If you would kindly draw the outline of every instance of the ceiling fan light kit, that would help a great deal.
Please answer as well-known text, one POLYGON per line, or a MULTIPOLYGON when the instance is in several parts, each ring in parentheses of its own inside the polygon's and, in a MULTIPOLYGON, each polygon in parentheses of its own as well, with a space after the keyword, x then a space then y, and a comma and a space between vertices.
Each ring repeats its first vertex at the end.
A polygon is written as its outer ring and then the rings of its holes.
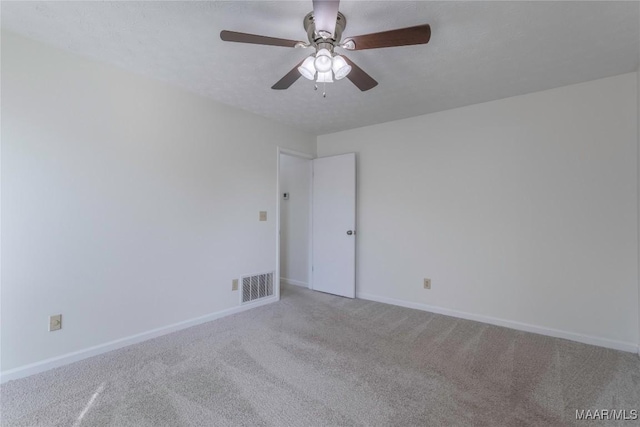
POLYGON ((313 56, 308 56, 304 61, 297 69, 303 77, 309 80, 314 80, 316 72, 316 69, 314 65, 315 57, 313 56))
POLYGON ((379 83, 345 56, 334 53, 335 47, 352 51, 389 47, 425 44, 430 40, 431 31, 429 24, 347 38, 341 42, 343 32, 346 27, 346 17, 338 11, 339 0, 313 0, 313 11, 307 14, 302 22, 309 42, 283 39, 223 30, 220 34, 221 40, 226 41, 287 47, 307 48, 314 47, 317 53, 306 58, 272 86, 272 89, 281 90, 289 88, 301 75, 310 81, 316 79, 316 83, 329 83, 346 77, 362 91, 370 90, 379 83))
POLYGON ((316 55, 307 57, 297 69, 302 76, 309 80, 313 80, 317 77, 316 82, 322 82, 326 83, 333 82, 333 79, 340 80, 348 75, 352 68, 345 60, 342 56, 338 55, 331 56, 327 49, 321 49, 316 55), (333 73, 332 79, 327 78, 333 73))
POLYGON ((340 80, 348 75, 352 68, 351 66, 347 64, 347 63, 343 57, 339 55, 335 55, 333 59, 332 69, 336 80, 340 80))
POLYGON ((317 51, 315 62, 314 60, 314 66, 317 71, 321 73, 325 73, 331 70, 332 66, 332 59, 331 54, 329 50, 325 48, 322 48, 317 51))
POLYGON ((316 82, 319 83, 332 83, 333 81, 332 74, 331 70, 326 72, 318 72, 316 82))

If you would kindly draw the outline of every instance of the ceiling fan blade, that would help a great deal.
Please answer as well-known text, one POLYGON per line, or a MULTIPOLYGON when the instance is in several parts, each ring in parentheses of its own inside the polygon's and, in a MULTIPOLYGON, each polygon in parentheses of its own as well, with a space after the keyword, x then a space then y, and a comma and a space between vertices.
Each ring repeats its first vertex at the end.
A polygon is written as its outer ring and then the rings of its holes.
POLYGON ((337 20, 339 4, 339 0, 313 0, 313 13, 316 32, 321 35, 321 31, 327 33, 331 38, 334 34, 337 20))
POLYGON ((355 43, 355 47, 350 50, 359 50, 379 48, 422 44, 426 44, 430 39, 431 33, 430 26, 427 24, 417 26, 358 36, 346 38, 344 42, 351 40, 355 43))
POLYGON ((245 33, 223 30, 220 34, 221 39, 224 41, 245 43, 286 47, 295 47, 298 41, 264 36, 245 33))
POLYGON ((342 56, 345 60, 352 68, 352 69, 346 77, 355 85, 362 91, 366 91, 371 89, 378 85, 378 82, 365 72, 348 58, 342 54, 342 56))
POLYGON ((282 78, 278 82, 274 84, 271 88, 275 90, 281 90, 288 89, 292 84, 296 82, 301 75, 299 71, 298 72, 298 67, 300 67, 304 61, 304 59, 298 64, 282 78))

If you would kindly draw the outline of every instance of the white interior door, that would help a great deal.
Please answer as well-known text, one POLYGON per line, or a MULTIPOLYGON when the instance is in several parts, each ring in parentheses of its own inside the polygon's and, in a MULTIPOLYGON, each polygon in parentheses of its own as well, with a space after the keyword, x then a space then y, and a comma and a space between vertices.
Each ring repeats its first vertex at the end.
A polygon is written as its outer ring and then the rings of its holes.
POLYGON ((355 152, 342 155, 313 159, 313 184, 312 231, 313 235, 312 258, 313 289, 319 291, 351 298, 355 298, 355 275, 356 169, 355 152))

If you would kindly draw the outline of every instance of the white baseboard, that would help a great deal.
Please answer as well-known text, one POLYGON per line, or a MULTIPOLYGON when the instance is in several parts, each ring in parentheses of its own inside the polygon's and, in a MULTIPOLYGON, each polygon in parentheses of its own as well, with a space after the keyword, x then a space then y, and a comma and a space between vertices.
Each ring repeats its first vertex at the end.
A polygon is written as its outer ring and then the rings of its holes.
POLYGON ((287 278, 281 277, 281 282, 286 284, 299 286, 303 287, 308 288, 308 283, 287 278))
POLYGON ((271 303, 275 302, 279 299, 274 296, 255 302, 212 313, 202 316, 173 324, 109 342, 48 359, 5 371, 0 373, 0 383, 4 383, 8 381, 32 375, 111 351, 184 329, 234 314, 271 303))
POLYGON ((357 298, 420 310, 455 317, 505 327, 512 329, 565 339, 578 342, 627 352, 640 353, 640 348, 636 343, 618 341, 571 332, 549 328, 508 320, 454 310, 440 307, 406 301, 364 293, 358 293, 357 298))

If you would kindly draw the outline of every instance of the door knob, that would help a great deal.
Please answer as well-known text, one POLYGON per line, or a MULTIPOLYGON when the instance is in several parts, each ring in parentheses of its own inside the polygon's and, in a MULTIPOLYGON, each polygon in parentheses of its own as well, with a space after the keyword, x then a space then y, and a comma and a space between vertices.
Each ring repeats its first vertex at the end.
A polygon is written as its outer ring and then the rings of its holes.
POLYGON ((355 233, 351 230, 349 230, 345 233, 350 236, 351 235, 355 233))

